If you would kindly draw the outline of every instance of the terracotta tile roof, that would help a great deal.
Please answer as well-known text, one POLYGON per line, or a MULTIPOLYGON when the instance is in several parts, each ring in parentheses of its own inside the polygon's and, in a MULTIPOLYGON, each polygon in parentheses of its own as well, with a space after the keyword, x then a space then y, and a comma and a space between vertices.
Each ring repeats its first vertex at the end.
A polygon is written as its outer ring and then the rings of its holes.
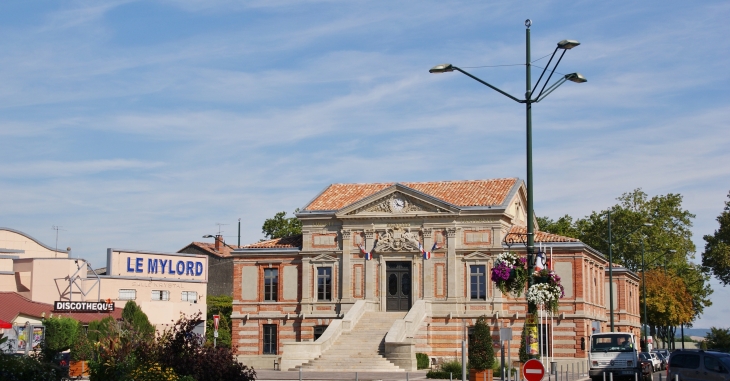
MULTIPOLYGON (((510 191, 518 180, 517 178, 506 178, 502 179, 428 182, 404 182, 400 184, 457 206, 489 206, 502 204, 510 191)), ((308 205, 303 209, 308 211, 321 210, 338 210, 374 194, 382 190, 395 185, 397 183, 372 183, 370 184, 332 184, 308 205)))
POLYGON ((288 237, 272 239, 258 242, 253 244, 248 245, 241 247, 244 249, 262 249, 285 248, 302 248, 302 234, 288 237))
POLYGON ((219 251, 215 249, 215 243, 199 242, 193 242, 177 252, 182 253, 186 249, 191 246, 197 247, 201 250, 220 257, 230 257, 233 250, 241 247, 234 245, 221 244, 219 251))
MULTIPOLYGON (((535 242, 541 242, 545 243, 554 242, 581 242, 578 239, 570 237, 561 236, 559 235, 541 231, 535 231, 535 242)), ((527 230, 527 226, 515 225, 511 227, 509 234, 526 234, 527 230)))
POLYGON ((112 316, 117 320, 121 320, 122 308, 117 308, 111 313, 83 313, 53 312, 54 307, 50 304, 35 302, 15 292, 0 292, 0 305, 3 305, 0 309, 0 320, 11 322, 20 314, 33 317, 40 319, 45 311, 45 317, 50 317, 51 312, 57 316, 65 316, 70 317, 83 323, 101 319, 107 316, 112 316))

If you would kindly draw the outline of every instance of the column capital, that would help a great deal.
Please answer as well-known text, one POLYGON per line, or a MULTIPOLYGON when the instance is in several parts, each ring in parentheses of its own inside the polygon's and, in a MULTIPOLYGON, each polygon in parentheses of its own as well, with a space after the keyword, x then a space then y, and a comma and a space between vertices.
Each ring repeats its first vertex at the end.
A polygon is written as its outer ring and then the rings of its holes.
POLYGON ((428 238, 432 237, 433 229, 429 228, 422 228, 421 231, 424 238, 428 238))
POLYGON ((455 227, 450 227, 446 229, 447 231, 447 237, 449 238, 453 238, 456 236, 457 228, 455 227))
POLYGON ((344 239, 350 239, 352 231, 349 229, 341 229, 341 233, 344 241, 344 239))
POLYGON ((372 229, 365 229, 364 232, 366 239, 368 239, 369 240, 374 238, 375 231, 372 229))

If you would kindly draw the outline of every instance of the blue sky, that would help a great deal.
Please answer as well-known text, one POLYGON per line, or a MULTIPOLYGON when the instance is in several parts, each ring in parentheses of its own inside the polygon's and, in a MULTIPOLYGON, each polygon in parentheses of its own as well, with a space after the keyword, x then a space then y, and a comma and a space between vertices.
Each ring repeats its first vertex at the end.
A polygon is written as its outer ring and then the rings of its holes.
MULTIPOLYGON (((236 243, 236 222, 242 218, 242 243, 258 241, 263 220, 278 211, 299 208, 332 182, 430 181, 525 176, 524 107, 458 73, 434 75, 427 70, 438 63, 451 62, 519 97, 524 91, 524 66, 482 67, 524 63, 524 19, 532 19, 532 55, 534 60, 552 52, 557 41, 570 37, 583 43, 566 54, 558 69, 559 73, 582 72, 590 82, 579 85, 568 82, 533 109, 536 214, 556 218, 566 213, 580 217, 613 204, 618 196, 641 186, 649 195, 682 193, 685 208, 696 214, 693 231, 699 255, 704 245, 702 235, 712 233, 730 187, 730 135, 727 131, 730 45, 727 1, 676 1, 488 1, 229 1, 223 0, 109 1, 15 1, 0 2, 0 189, 0 225, 20 230, 55 245, 54 225, 61 225, 58 247, 73 247, 73 253, 103 267, 106 247, 174 251, 221 227, 228 242, 236 243)), ((714 304, 695 326, 727 326, 729 291, 715 283, 714 304)))

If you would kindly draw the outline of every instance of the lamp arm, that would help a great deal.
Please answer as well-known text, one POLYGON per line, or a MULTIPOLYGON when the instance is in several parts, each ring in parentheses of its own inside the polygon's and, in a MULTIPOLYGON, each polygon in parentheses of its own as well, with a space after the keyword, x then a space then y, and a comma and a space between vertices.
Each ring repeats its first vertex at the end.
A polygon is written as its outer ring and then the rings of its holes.
MULTIPOLYGON (((550 65, 558 49, 557 46, 556 48, 552 54, 550 59, 545 67, 542 72, 538 80, 534 85, 533 88, 537 88, 547 69, 550 65)), ((549 79, 548 79, 545 84, 549 83, 549 79)), ((544 91, 544 87, 543 85, 543 89, 544 91)), ((541 92, 542 94, 542 89, 541 92)))
POLYGON ((535 104, 539 102, 545 98, 551 93, 555 90, 561 85, 567 81, 567 79, 563 77, 547 89, 548 91, 543 94, 541 93, 541 94, 538 98, 534 100, 535 104))
MULTIPOLYGON (((561 55, 551 71, 551 72, 543 87, 537 97, 538 98, 541 96, 545 87, 549 82, 556 69, 563 57, 566 51, 564 49, 561 55)), ((547 65, 543 71, 543 73, 547 70, 548 66, 547 65)))
POLYGON ((525 103, 525 101, 523 101, 511 95, 492 85, 484 81, 457 67, 453 66, 453 69, 458 71, 483 84, 498 92, 519 103, 525 103))

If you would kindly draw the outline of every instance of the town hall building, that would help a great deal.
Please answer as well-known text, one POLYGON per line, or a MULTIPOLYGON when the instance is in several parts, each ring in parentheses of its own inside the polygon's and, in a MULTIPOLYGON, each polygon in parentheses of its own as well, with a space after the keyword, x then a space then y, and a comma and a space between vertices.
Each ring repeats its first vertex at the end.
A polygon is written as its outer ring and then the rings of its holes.
MULTIPOLYGON (((512 359, 516 359, 527 306, 524 296, 517 298, 502 294, 489 277, 495 256, 506 251, 526 255, 526 192, 524 182, 514 177, 488 180, 357 184, 330 184, 295 215, 303 224, 301 235, 259 242, 233 250, 233 323, 232 342, 242 363, 262 369, 329 369, 410 371, 416 369, 415 353, 425 353, 435 362, 461 357, 461 346, 479 316, 487 316, 495 341, 499 341, 499 328, 513 328, 509 339, 512 359)), ((586 343, 591 332, 607 330, 608 306, 607 260, 604 255, 576 239, 538 231, 534 240, 562 281, 565 291, 558 313, 540 321, 540 344, 543 357, 562 364, 587 359, 586 343)), ((614 316, 617 330, 639 334, 639 284, 637 275, 622 268, 614 267, 614 316)))

